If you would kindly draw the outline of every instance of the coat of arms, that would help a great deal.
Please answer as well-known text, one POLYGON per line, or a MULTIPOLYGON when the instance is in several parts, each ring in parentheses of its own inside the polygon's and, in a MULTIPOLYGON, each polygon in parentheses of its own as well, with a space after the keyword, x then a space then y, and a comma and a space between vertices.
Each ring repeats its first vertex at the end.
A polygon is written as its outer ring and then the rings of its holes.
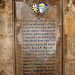
POLYGON ((48 4, 46 0, 46 2, 42 2, 38 1, 39 2, 30 2, 29 6, 31 7, 29 7, 32 13, 33 14, 37 16, 37 17, 41 17, 47 13, 48 9, 48 4))
POLYGON ((39 3, 39 12, 42 13, 44 12, 47 7, 47 4, 40 2, 39 3))
POLYGON ((31 9, 35 12, 37 12, 39 7, 38 8, 38 3, 35 3, 31 4, 31 9))

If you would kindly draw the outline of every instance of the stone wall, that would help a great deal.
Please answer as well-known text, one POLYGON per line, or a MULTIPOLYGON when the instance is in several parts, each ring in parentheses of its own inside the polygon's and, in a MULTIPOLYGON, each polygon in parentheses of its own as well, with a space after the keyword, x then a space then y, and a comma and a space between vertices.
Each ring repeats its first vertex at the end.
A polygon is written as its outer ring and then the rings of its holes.
POLYGON ((70 4, 69 0, 66 0, 64 4, 65 5, 64 18, 64 44, 63 48, 64 46, 63 52, 64 50, 63 56, 64 54, 63 58, 64 56, 64 62, 63 60, 64 64, 64 68, 63 66, 64 70, 63 68, 64 72, 64 75, 75 75, 75 0, 71 0, 72 2, 72 4, 70 4), (71 6, 71 10, 70 7, 69 6, 71 6), (70 11, 72 12, 69 12, 70 11))
POLYGON ((13 36, 14 36, 13 32, 14 32, 13 28, 12 15, 12 10, 13 12, 12 7, 12 0, 0 0, 0 75, 13 75, 13 64, 14 62, 13 61, 14 57, 13 59, 14 53, 14 45, 13 42, 14 44, 13 40, 14 42, 13 36))

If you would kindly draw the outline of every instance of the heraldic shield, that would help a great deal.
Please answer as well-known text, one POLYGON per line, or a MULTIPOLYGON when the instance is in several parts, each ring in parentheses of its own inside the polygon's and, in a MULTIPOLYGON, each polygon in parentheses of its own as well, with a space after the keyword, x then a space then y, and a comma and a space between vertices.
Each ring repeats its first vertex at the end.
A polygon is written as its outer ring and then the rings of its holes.
POLYGON ((29 5, 29 11, 30 11, 32 15, 34 15, 39 18, 43 16, 47 13, 49 9, 48 2, 47 0, 30 0, 29 5))

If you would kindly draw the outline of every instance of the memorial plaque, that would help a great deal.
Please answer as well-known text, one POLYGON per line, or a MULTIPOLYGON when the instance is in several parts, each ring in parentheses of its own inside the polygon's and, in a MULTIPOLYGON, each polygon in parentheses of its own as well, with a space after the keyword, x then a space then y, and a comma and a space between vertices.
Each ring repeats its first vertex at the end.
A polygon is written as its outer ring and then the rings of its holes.
POLYGON ((0 51, 0 75, 75 75, 75 0, 0 0, 0 51))
POLYGON ((15 1, 16 5, 16 16, 15 20, 16 20, 15 26, 15 30, 16 34, 15 32, 16 40, 15 38, 16 44, 15 43, 16 50, 16 75, 62 75, 62 15, 61 17, 62 13, 62 0, 56 0, 58 1, 54 0, 26 0, 22 1, 15 1))

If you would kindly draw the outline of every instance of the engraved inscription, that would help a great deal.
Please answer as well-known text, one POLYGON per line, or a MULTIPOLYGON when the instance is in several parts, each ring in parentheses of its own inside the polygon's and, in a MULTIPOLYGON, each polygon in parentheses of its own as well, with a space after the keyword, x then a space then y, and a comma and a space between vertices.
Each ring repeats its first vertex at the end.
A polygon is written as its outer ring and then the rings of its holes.
POLYGON ((33 74, 38 75, 55 75, 55 64, 56 66, 55 62, 56 42, 56 24, 54 20, 23 20, 22 23, 22 44, 23 58, 22 56, 23 60, 22 59, 23 63, 23 75, 29 75, 27 74, 31 75, 35 75, 33 74))

